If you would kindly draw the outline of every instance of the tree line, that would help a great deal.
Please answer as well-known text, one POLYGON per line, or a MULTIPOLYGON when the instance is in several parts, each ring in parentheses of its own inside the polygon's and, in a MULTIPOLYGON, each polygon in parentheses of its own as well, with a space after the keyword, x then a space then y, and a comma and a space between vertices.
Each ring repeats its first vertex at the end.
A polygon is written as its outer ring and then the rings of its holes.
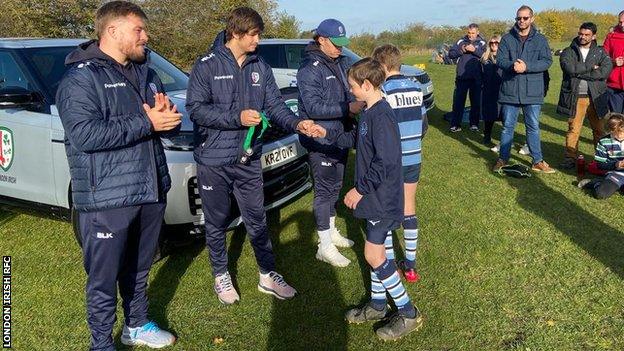
MULTIPOLYGON (((224 28, 228 13, 238 6, 249 6, 257 10, 263 17, 266 23, 264 38, 311 38, 312 34, 309 30, 302 31, 300 22, 293 16, 279 11, 276 0, 142 0, 136 2, 141 4, 149 18, 150 46, 181 67, 189 68, 197 57, 208 50, 216 34, 224 28)), ((0 37, 44 37, 67 38, 94 38, 93 18, 97 9, 103 2, 99 0, 2 0, 3 10, 0 14, 0 37)), ((401 30, 382 32, 376 35, 368 33, 352 35, 351 49, 364 56, 368 56, 377 45, 388 43, 395 44, 404 51, 431 50, 444 43, 452 43, 465 34, 465 28, 456 26, 431 26, 420 23, 414 23, 401 30)), ((573 8, 566 10, 548 10, 536 13, 536 24, 551 42, 554 49, 561 48, 574 38, 581 23, 589 21, 596 23, 599 29, 598 42, 602 42, 610 27, 616 23, 616 14, 598 13, 573 8)), ((473 19, 480 27, 481 33, 485 38, 508 31, 514 22, 485 19, 473 19)))

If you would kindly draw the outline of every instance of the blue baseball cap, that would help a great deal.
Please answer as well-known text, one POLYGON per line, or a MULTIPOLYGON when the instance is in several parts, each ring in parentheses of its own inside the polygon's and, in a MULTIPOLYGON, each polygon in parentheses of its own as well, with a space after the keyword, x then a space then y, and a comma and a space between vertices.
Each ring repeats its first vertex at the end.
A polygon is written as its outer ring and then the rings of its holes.
POLYGON ((334 45, 341 46, 347 46, 350 42, 346 35, 346 31, 344 25, 339 21, 335 19, 324 19, 314 31, 315 34, 324 37, 329 38, 334 45))

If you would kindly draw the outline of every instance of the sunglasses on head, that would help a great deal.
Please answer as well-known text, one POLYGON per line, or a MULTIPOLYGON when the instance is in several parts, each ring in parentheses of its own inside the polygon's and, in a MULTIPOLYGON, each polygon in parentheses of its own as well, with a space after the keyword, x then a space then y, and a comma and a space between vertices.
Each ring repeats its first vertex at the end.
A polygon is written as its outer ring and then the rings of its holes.
POLYGON ((532 17, 528 16, 519 16, 515 18, 516 21, 525 20, 523 21, 527 21, 532 17))

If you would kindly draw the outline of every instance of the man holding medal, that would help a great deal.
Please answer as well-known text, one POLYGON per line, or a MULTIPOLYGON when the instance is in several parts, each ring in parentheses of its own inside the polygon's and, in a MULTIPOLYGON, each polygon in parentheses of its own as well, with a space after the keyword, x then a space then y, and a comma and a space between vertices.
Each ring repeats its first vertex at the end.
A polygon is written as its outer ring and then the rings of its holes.
POLYGON ((229 224, 231 206, 230 195, 234 194, 250 239, 260 271, 258 290, 281 299, 291 299, 297 291, 287 284, 281 275, 275 272, 275 260, 269 235, 264 207, 263 180, 260 160, 262 144, 259 137, 269 125, 263 110, 271 117, 271 122, 289 131, 306 133, 314 123, 310 120, 299 119, 285 104, 277 86, 270 66, 255 53, 264 25, 261 16, 252 8, 242 7, 233 10, 228 19, 225 31, 219 34, 211 51, 197 61, 191 72, 187 92, 186 107, 194 124, 195 138, 194 157, 197 163, 198 182, 205 222, 206 241, 213 274, 215 278, 214 289, 220 302, 227 305, 239 301, 240 297, 233 285, 227 266, 227 256, 225 232, 229 224))

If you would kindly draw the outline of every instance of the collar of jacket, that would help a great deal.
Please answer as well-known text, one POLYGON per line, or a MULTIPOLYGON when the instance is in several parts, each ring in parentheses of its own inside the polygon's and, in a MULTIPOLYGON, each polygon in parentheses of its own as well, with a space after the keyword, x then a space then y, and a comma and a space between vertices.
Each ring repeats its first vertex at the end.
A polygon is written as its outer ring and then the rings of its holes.
MULTIPOLYGON (((65 60, 65 65, 71 65, 79 62, 90 61, 111 66, 120 64, 102 51, 99 47, 99 41, 94 39, 81 44, 73 51, 69 53, 65 60)), ((146 48, 145 51, 145 60, 142 62, 132 62, 136 67, 140 69, 144 67, 147 67, 150 61, 150 50, 146 48)))
POLYGON ((471 41, 468 37, 468 35, 466 35, 463 37, 463 41, 470 42, 468 43, 473 43, 481 41, 485 41, 481 34, 478 34, 476 38, 474 38, 476 39, 471 41))
POLYGON ((607 34, 607 37, 609 37, 613 39, 622 40, 624 40, 624 28, 623 30, 621 26, 616 26, 613 32, 607 34))
MULTIPOLYGON (((519 33, 516 25, 515 25, 510 29, 510 33, 518 40, 520 40, 520 35, 519 33)), ((531 39, 538 33, 536 27, 533 25, 531 25, 531 28, 528 35, 527 40, 529 40, 531 39)))
POLYGON ((244 67, 248 64, 259 60, 257 53, 257 51, 250 53, 248 53, 242 65, 239 65, 231 50, 227 46, 223 45, 222 46, 218 46, 214 48, 214 52, 226 58, 234 65, 242 69, 244 67))
MULTIPOLYGON (((578 38, 576 38, 572 40, 570 47, 578 53, 580 53, 580 46, 578 43, 578 38)), ((590 48, 590 52, 596 49, 598 46, 595 40, 593 40, 590 45, 589 50, 590 48)))
POLYGON ((321 50, 319 45, 313 41, 307 45, 305 49, 305 53, 313 57, 318 60, 331 64, 340 64, 345 56, 341 54, 337 59, 333 59, 328 56, 321 50))

